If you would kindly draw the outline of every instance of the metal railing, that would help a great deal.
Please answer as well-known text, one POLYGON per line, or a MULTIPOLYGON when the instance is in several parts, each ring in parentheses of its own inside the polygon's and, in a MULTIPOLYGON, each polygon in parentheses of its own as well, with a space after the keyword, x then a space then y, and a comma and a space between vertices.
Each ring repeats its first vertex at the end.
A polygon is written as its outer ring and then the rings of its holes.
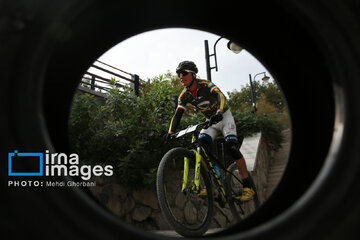
POLYGON ((98 60, 92 64, 88 70, 86 71, 81 80, 80 84, 83 88, 87 88, 93 91, 102 93, 106 94, 107 92, 115 87, 121 90, 125 88, 125 87, 129 87, 133 89, 135 93, 138 97, 140 93, 140 88, 144 88, 145 81, 141 80, 138 75, 129 73, 105 63, 98 60), (116 79, 115 83, 112 79, 116 79))

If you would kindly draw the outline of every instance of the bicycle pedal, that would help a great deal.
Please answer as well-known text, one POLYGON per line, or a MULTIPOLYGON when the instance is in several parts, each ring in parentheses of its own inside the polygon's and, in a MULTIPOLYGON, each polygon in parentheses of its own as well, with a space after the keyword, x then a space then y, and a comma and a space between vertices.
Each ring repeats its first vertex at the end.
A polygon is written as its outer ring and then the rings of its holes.
POLYGON ((201 190, 198 194, 199 197, 207 197, 207 192, 206 188, 205 188, 201 190))

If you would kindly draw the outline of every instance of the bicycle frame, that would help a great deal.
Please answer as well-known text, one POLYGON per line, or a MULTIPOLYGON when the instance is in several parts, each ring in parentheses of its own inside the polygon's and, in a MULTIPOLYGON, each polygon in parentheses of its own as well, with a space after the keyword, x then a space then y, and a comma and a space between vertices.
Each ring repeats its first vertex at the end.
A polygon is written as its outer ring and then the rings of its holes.
MULTIPOLYGON (((193 151, 195 155, 195 173, 193 185, 191 187, 191 191, 195 193, 199 193, 200 189, 199 190, 200 182, 200 177, 201 159, 207 160, 203 162, 206 168, 210 168, 211 172, 210 170, 211 175, 215 178, 217 186, 220 190, 221 200, 222 198, 223 203, 227 203, 226 193, 224 188, 219 177, 216 173, 213 164, 208 155, 203 147, 198 144, 197 149, 198 150, 196 150, 192 148, 191 151, 193 151)), ((190 162, 188 158, 184 156, 184 171, 183 175, 182 192, 184 192, 187 186, 189 170, 189 166, 190 162)), ((198 131, 193 132, 192 142, 193 144, 197 142, 197 139, 198 131)))

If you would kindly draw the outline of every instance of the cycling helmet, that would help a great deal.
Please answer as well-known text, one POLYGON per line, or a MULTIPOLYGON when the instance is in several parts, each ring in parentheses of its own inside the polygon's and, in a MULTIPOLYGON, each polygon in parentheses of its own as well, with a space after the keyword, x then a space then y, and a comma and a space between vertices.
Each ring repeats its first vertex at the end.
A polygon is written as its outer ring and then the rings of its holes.
POLYGON ((190 61, 183 61, 182 63, 181 61, 176 69, 176 73, 178 73, 183 70, 187 70, 191 71, 195 73, 198 73, 198 69, 194 62, 190 61))

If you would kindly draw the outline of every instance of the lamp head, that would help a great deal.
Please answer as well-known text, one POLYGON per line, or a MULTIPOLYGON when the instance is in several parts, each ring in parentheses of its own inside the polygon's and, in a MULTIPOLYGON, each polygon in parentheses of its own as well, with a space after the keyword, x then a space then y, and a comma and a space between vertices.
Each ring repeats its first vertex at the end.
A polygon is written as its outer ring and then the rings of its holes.
POLYGON ((236 54, 240 53, 241 52, 243 48, 231 41, 229 41, 227 45, 228 49, 229 49, 236 54))
POLYGON ((265 74, 264 73, 264 77, 261 79, 266 82, 267 81, 271 78, 265 74))

